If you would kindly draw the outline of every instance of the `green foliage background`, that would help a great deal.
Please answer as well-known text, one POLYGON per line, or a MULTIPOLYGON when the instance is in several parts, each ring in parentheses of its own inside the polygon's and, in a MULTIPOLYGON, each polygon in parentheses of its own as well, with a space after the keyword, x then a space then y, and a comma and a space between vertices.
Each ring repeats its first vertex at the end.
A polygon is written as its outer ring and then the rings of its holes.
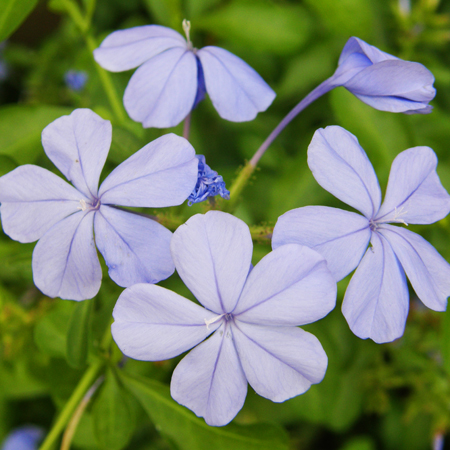
MULTIPOLYGON (((306 150, 316 128, 339 124, 355 134, 370 157, 384 189, 392 160, 401 151, 417 145, 432 146, 439 158, 438 172, 444 186, 450 192, 450 3, 443 0, 402 0, 84 0, 78 3, 73 0, 1 0, 0 5, 0 39, 8 39, 0 57, 8 66, 8 77, 0 82, 0 176, 27 162, 55 170, 43 151, 40 141, 41 130, 53 120, 80 107, 90 108, 113 123, 113 144, 102 177, 145 144, 168 131, 182 134, 182 124, 171 130, 144 129, 127 117, 121 106, 111 106, 107 80, 120 99, 132 72, 105 75, 92 59, 92 50, 113 30, 147 24, 160 24, 180 30, 183 17, 191 21, 191 38, 195 46, 216 45, 235 53, 256 69, 278 94, 272 106, 252 122, 236 123, 222 121, 207 98, 192 114, 191 144, 230 185, 240 169, 282 118, 311 90, 334 72, 340 52, 349 36, 357 36, 387 52, 426 65, 436 76, 437 95, 430 115, 409 116, 375 111, 340 87, 315 102, 286 128, 265 154, 234 212, 249 225, 260 226, 267 235, 280 215, 296 207, 318 204, 348 208, 315 183, 306 163, 306 150), (86 71, 89 81, 80 93, 72 92, 64 83, 64 75, 70 69, 86 71)), ((46 298, 33 285, 31 266, 32 244, 20 244, 0 234, 0 443, 11 430, 28 422, 42 426, 48 432, 81 381, 99 379, 98 388, 81 416, 70 446, 75 449, 145 450, 180 449, 264 449, 415 450, 430 448, 434 436, 447 433, 450 427, 450 313, 437 313, 424 308, 411 290, 411 306, 404 337, 392 343, 380 345, 358 339, 350 331, 339 309, 348 279, 339 283, 338 307, 324 319, 306 327, 319 338, 330 360, 325 380, 303 395, 277 405, 249 391, 246 404, 231 425, 213 429, 171 399, 167 385, 177 360, 155 363, 123 360, 119 350, 107 339, 112 309, 121 289, 108 279, 106 267, 101 291, 95 299, 81 303, 46 298)), ((409 226, 433 244, 450 262, 450 219, 428 226, 409 226)), ((184 206, 162 212, 159 217, 168 224, 180 224, 193 214, 206 211, 207 205, 184 206)), ((160 284, 192 298, 176 274, 160 284)), ((255 246, 254 263, 270 251, 270 240, 262 238, 255 246)))

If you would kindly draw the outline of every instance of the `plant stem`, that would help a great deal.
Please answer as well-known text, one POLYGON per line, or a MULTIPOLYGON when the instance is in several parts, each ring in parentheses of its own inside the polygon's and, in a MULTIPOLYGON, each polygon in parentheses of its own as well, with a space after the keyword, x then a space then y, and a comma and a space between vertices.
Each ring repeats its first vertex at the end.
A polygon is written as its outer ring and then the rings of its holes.
POLYGON ((61 445, 60 450, 69 450, 74 435, 82 415, 93 395, 104 379, 104 377, 102 374, 94 383, 89 389, 76 409, 64 433, 61 445))
MULTIPOLYGON (((127 116, 115 88, 109 73, 93 60, 98 74, 112 109, 117 121, 121 123, 125 121, 127 116)), ((78 5, 71 0, 63 0, 66 11, 80 31, 84 38, 89 51, 93 56, 93 51, 99 46, 93 36, 89 32, 89 18, 85 19, 82 15, 78 5)))
POLYGON ((183 137, 188 140, 189 140, 190 129, 191 117, 191 111, 186 117, 184 121, 183 132, 183 137))
POLYGON ((242 168, 233 182, 230 188, 230 199, 225 203, 223 203, 224 207, 223 208, 224 211, 232 212, 235 208, 240 198, 240 195, 254 171, 256 167, 247 162, 243 168, 242 168))
POLYGON ((314 101, 321 96, 336 87, 333 77, 331 77, 323 82, 312 91, 290 111, 271 133, 255 153, 249 162, 241 170, 231 186, 230 191, 230 200, 226 205, 225 210, 229 211, 233 211, 239 199, 240 195, 254 171, 259 161, 269 146, 286 126, 302 111, 314 101))
MULTIPOLYGON (((75 427, 78 422, 74 416, 81 407, 81 414, 84 409, 80 404, 88 395, 87 392, 99 381, 94 382, 98 377, 99 374, 106 364, 106 359, 101 359, 96 359, 86 371, 69 399, 65 405, 58 418, 44 441, 39 448, 39 450, 51 450, 62 431, 71 420, 75 421, 75 427)), ((113 318, 111 317, 100 344, 100 350, 105 353, 109 348, 112 342, 111 325, 113 318)))
POLYGON ((335 85, 330 80, 332 79, 327 79, 312 91, 290 111, 274 130, 272 132, 256 152, 249 162, 249 165, 256 167, 260 159, 270 145, 285 127, 304 109, 315 100, 335 87, 335 85))
POLYGON ((260 225, 258 226, 250 226, 250 231, 252 238, 252 240, 259 243, 270 244, 271 239, 272 239, 273 230, 274 226, 260 225))
POLYGON ((62 431, 69 421, 80 402, 83 398, 98 376, 105 363, 103 360, 96 360, 87 370, 81 379, 76 388, 67 402, 49 433, 39 448, 39 450, 51 450, 62 431))

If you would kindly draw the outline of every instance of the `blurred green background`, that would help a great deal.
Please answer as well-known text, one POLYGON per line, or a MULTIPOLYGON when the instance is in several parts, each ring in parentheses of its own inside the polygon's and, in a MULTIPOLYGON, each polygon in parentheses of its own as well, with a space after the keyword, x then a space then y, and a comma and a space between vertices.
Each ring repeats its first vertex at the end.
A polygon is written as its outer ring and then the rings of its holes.
MULTIPOLYGON (((417 145, 431 146, 439 157, 438 173, 444 186, 450 192, 450 1, 442 0, 86 0, 76 3, 71 0, 1 0, 0 40, 5 41, 0 51, 0 176, 23 164, 33 163, 56 171, 44 153, 40 141, 41 130, 53 120, 80 107, 90 108, 113 123, 113 144, 102 177, 145 144, 168 131, 182 134, 182 124, 171 130, 144 129, 129 119, 119 121, 114 115, 89 47, 115 30, 148 24, 161 24, 180 31, 183 18, 190 19, 193 46, 216 45, 233 52, 255 68, 278 95, 270 108, 251 122, 234 123, 221 120, 208 98, 193 111, 190 140, 198 154, 205 154, 207 163, 221 174, 229 187, 240 169, 283 117, 314 87, 333 74, 341 51, 348 38, 354 35, 390 54, 426 65, 435 75, 437 93, 432 114, 411 116, 375 111, 341 87, 319 99, 288 126, 264 155, 235 212, 248 225, 266 225, 268 232, 280 215, 293 208, 314 204, 347 207, 317 185, 306 164, 306 150, 316 128, 339 124, 356 135, 371 160, 384 190, 392 161, 399 152, 417 145), (72 91, 63 80, 69 69, 87 73, 87 84, 79 91, 72 91), (85 22, 75 24, 69 5, 77 5, 85 22)), ((73 449, 143 450, 164 449, 261 449, 418 450, 431 448, 434 437, 448 432, 450 425, 450 313, 437 313, 424 308, 411 290, 411 304, 405 335, 394 343, 379 345, 358 339, 350 331, 339 309, 348 279, 339 283, 338 307, 324 319, 305 328, 319 338, 330 360, 325 380, 305 394, 281 404, 273 404, 249 390, 245 406, 229 428, 213 429, 171 400, 166 390, 178 359, 156 364, 129 360, 117 370, 121 356, 117 348, 103 349, 100 342, 109 325, 112 309, 121 289, 109 280, 105 269, 102 290, 89 306, 45 297, 33 286, 31 267, 32 244, 20 244, 0 234, 0 443, 12 429, 29 422, 48 430, 82 376, 99 354, 107 360, 106 378, 83 413, 72 442, 73 449), (75 346, 82 356, 73 355, 75 346)), ((425 237, 450 262, 450 219, 432 225, 408 227, 425 237)), ((165 218, 177 217, 182 221, 208 207, 202 204, 165 210, 165 218)), ((120 99, 133 71, 109 75, 120 99)), ((160 284, 192 298, 176 274, 160 284)), ((255 243, 254 263, 270 251, 270 240, 255 243)))

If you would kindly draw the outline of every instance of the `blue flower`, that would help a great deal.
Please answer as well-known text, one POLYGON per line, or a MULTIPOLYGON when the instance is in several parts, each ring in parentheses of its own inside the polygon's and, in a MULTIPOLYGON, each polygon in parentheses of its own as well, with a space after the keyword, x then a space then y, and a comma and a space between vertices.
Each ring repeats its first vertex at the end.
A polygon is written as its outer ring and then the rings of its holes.
POLYGON ((5 48, 7 44, 7 42, 6 41, 2 41, 1 43, 0 41, 0 82, 1 82, 7 79, 10 73, 9 66, 7 62, 5 60, 3 54, 5 48))
POLYGON ((174 357, 200 344, 181 360, 174 372, 171 383, 171 394, 176 401, 192 410, 210 425, 221 426, 230 422, 242 407, 247 393, 247 380, 259 395, 278 403, 301 394, 323 379, 327 365, 327 357, 319 341, 311 334, 297 327, 320 319, 334 308, 336 299, 336 282, 327 268, 325 260, 316 252, 304 246, 293 244, 284 246, 268 254, 251 270, 253 244, 249 230, 245 223, 231 215, 218 211, 211 211, 204 215, 195 215, 177 229, 172 238, 171 249, 177 272, 203 307, 171 291, 157 285, 139 284, 125 290, 119 298, 113 312, 112 333, 115 341, 125 355, 139 360, 156 361, 174 357))
POLYGON ((83 71, 69 70, 64 74, 64 80, 67 86, 72 90, 76 92, 81 91, 84 87, 86 83, 88 78, 87 73, 83 71))
POLYGON ((336 279, 340 280, 358 266, 348 286, 342 307, 342 311, 352 331, 361 338, 370 338, 379 343, 392 341, 403 334, 409 307, 409 298, 405 271, 419 299, 428 307, 437 311, 444 311, 450 291, 450 266, 428 242, 418 235, 404 228, 388 224, 430 224, 445 217, 450 212, 450 197, 441 184, 436 172, 437 158, 433 150, 427 147, 415 147, 404 151, 397 156, 392 165, 384 202, 381 206, 381 191, 373 168, 365 153, 354 136, 340 127, 332 126, 316 131, 308 150, 308 164, 319 184, 345 203, 360 211, 363 215, 331 207, 311 206, 292 210, 280 217, 274 229, 272 245, 274 249, 291 242, 309 246, 323 255, 336 279), (371 247, 367 249, 370 240, 371 247))
POLYGON ((254 168, 269 146, 285 127, 302 111, 313 102, 326 93, 337 87, 344 87, 364 102, 377 110, 409 114, 420 113, 424 114, 432 112, 432 106, 427 104, 434 98, 436 92, 433 86, 434 78, 431 72, 421 64, 402 60, 380 50, 353 36, 347 42, 340 56, 338 68, 332 76, 324 81, 299 102, 274 129, 249 162, 254 168))
POLYGON ((43 430, 39 427, 32 425, 26 425, 17 428, 12 431, 6 438, 2 445, 1 450, 37 450, 39 442, 43 436, 43 430))
POLYGON ((147 127, 165 128, 174 126, 181 122, 204 96, 207 91, 214 106, 222 118, 237 122, 253 120, 258 112, 266 110, 275 97, 275 93, 254 70, 238 57, 223 49, 212 46, 205 47, 199 50, 195 49, 189 39, 189 22, 183 21, 188 40, 172 29, 156 25, 142 26, 114 32, 105 39, 99 48, 94 51, 94 58, 104 68, 115 73, 140 67, 131 78, 124 95, 124 105, 131 118, 147 127))
POLYGON ((193 203, 197 203, 205 201, 208 197, 212 197, 219 195, 223 198, 228 200, 230 194, 226 187, 222 177, 217 172, 212 170, 206 163, 204 155, 196 155, 198 162, 198 177, 196 185, 193 191, 188 198, 188 205, 192 206, 193 203))
POLYGON ((109 268, 109 274, 116 283, 125 287, 140 282, 153 283, 172 275, 174 267, 169 248, 172 233, 156 221, 116 208, 115 205, 155 208, 178 205, 187 199, 196 184, 198 161, 191 145, 184 139, 172 134, 163 136, 144 147, 117 167, 98 188, 100 174, 109 151, 112 133, 111 124, 88 109, 77 109, 69 116, 63 116, 46 127, 41 135, 45 153, 74 186, 70 185, 48 170, 32 165, 21 166, 0 178, 0 211, 4 232, 14 239, 24 243, 39 240, 34 250, 32 264, 35 285, 47 296, 81 300, 94 297, 100 288, 102 273, 95 246, 102 254, 109 268))
POLYGON ((419 113, 425 114, 432 112, 432 106, 427 104, 435 97, 436 91, 433 86, 434 78, 431 72, 421 64, 402 60, 376 48, 353 36, 347 42, 340 56, 338 68, 335 73, 329 80, 330 85, 343 86, 362 101, 379 110, 393 112, 400 112, 408 114, 419 113))

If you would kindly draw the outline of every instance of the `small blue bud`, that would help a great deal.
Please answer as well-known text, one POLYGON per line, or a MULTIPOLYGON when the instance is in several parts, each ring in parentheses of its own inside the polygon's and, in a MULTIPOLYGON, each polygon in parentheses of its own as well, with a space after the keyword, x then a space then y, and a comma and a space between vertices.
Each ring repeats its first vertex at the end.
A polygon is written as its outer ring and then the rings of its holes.
POLYGON ((39 427, 32 425, 24 425, 26 426, 19 427, 13 430, 6 438, 2 445, 1 450, 36 450, 39 442, 43 436, 43 430, 39 427))
POLYGON ((213 197, 219 195, 223 198, 228 200, 230 198, 230 194, 226 187, 222 177, 215 171, 206 164, 204 155, 196 155, 196 157, 199 161, 198 166, 198 177, 196 185, 193 191, 188 198, 188 204, 190 207, 194 203, 198 203, 204 201, 209 197, 213 197))
POLYGON ((83 71, 69 70, 64 76, 64 80, 67 86, 72 90, 76 92, 81 91, 84 87, 87 81, 88 77, 87 73, 83 71))

